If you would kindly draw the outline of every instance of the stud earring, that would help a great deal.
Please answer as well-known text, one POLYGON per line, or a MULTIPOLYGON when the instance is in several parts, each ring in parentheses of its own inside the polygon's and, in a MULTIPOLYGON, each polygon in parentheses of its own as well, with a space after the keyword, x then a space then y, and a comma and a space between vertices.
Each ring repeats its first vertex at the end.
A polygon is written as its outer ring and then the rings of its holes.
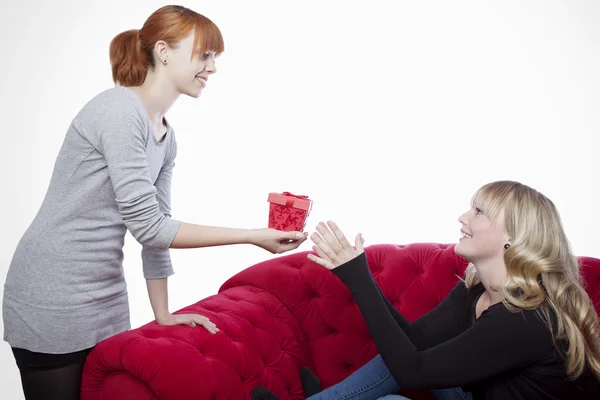
POLYGON ((167 60, 165 60, 167 59, 163 60, 163 64, 167 65, 165 64, 167 64, 167 60))
POLYGON ((511 245, 507 243, 504 245, 504 249, 508 249, 510 246, 511 245))

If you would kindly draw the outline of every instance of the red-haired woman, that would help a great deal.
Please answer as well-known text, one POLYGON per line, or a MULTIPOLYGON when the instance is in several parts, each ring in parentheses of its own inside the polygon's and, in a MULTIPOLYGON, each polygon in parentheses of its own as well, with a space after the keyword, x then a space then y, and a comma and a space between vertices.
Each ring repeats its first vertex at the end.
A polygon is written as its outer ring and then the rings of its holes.
POLYGON ((110 44, 110 59, 115 87, 106 90, 92 98, 73 119, 57 158, 49 188, 38 213, 20 241, 12 259, 5 284, 3 304, 4 338, 11 346, 21 375, 26 400, 46 398, 66 400, 79 398, 82 368, 87 354, 99 341, 130 328, 128 299, 122 265, 124 237, 127 230, 143 245, 142 258, 148 293, 157 323, 167 325, 187 324, 193 327, 200 325, 214 334, 219 329, 203 315, 174 315, 168 312, 167 277, 173 274, 169 252, 169 248, 194 248, 245 243, 255 245, 273 253, 281 253, 297 248, 306 238, 306 234, 265 229, 239 229, 205 226, 182 222, 171 218, 170 201, 171 180, 177 149, 174 131, 164 116, 181 94, 197 98, 205 87, 210 76, 216 72, 215 59, 224 49, 221 32, 211 20, 189 9, 178 6, 165 6, 155 11, 140 30, 130 30, 117 35, 110 44))

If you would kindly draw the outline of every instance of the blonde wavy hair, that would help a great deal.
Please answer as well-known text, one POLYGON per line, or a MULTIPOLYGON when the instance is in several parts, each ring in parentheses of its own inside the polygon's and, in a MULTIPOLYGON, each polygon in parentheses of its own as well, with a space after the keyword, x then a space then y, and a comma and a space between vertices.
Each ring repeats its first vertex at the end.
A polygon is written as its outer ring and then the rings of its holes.
MULTIPOLYGON (((537 191, 521 183, 510 181, 498 181, 482 186, 473 197, 473 206, 480 208, 493 224, 501 210, 504 209, 506 228, 512 245, 505 251, 504 260, 507 271, 507 279, 501 287, 494 288, 502 297, 502 302, 510 311, 536 310, 542 317, 552 333, 555 341, 567 341, 566 353, 567 375, 572 379, 578 378, 587 365, 596 377, 600 380, 600 330, 598 316, 586 291, 577 258, 573 255, 558 212, 552 201, 537 191)), ((479 283, 480 279, 474 266, 471 262, 467 268, 465 282, 469 288, 479 283)))

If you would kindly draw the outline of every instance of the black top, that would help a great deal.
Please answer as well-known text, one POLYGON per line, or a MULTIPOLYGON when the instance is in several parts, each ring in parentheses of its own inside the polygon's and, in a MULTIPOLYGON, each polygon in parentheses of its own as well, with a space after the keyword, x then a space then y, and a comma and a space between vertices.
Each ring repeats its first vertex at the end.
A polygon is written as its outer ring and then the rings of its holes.
POLYGON ((461 281, 437 307, 413 323, 408 322, 387 300, 380 291, 369 270, 365 253, 334 269, 334 274, 340 278, 350 290, 364 318, 376 346, 389 371, 403 389, 435 389, 461 387, 472 392, 474 400, 549 400, 596 400, 600 399, 600 384, 587 368, 583 376, 572 382, 566 379, 566 364, 554 342, 549 329, 536 311, 511 312, 501 303, 495 304, 483 312, 479 318, 475 319, 475 304, 485 288, 480 284, 470 289, 461 281))

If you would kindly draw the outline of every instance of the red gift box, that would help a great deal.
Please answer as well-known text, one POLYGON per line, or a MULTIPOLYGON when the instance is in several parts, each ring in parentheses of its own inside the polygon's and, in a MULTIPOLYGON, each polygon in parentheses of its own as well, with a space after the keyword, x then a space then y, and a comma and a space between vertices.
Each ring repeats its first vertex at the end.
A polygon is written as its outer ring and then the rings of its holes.
POLYGON ((303 231, 312 206, 312 201, 307 196, 301 195, 295 195, 289 192, 281 193, 270 193, 268 197, 268 202, 270 203, 268 227, 285 231, 303 231))

